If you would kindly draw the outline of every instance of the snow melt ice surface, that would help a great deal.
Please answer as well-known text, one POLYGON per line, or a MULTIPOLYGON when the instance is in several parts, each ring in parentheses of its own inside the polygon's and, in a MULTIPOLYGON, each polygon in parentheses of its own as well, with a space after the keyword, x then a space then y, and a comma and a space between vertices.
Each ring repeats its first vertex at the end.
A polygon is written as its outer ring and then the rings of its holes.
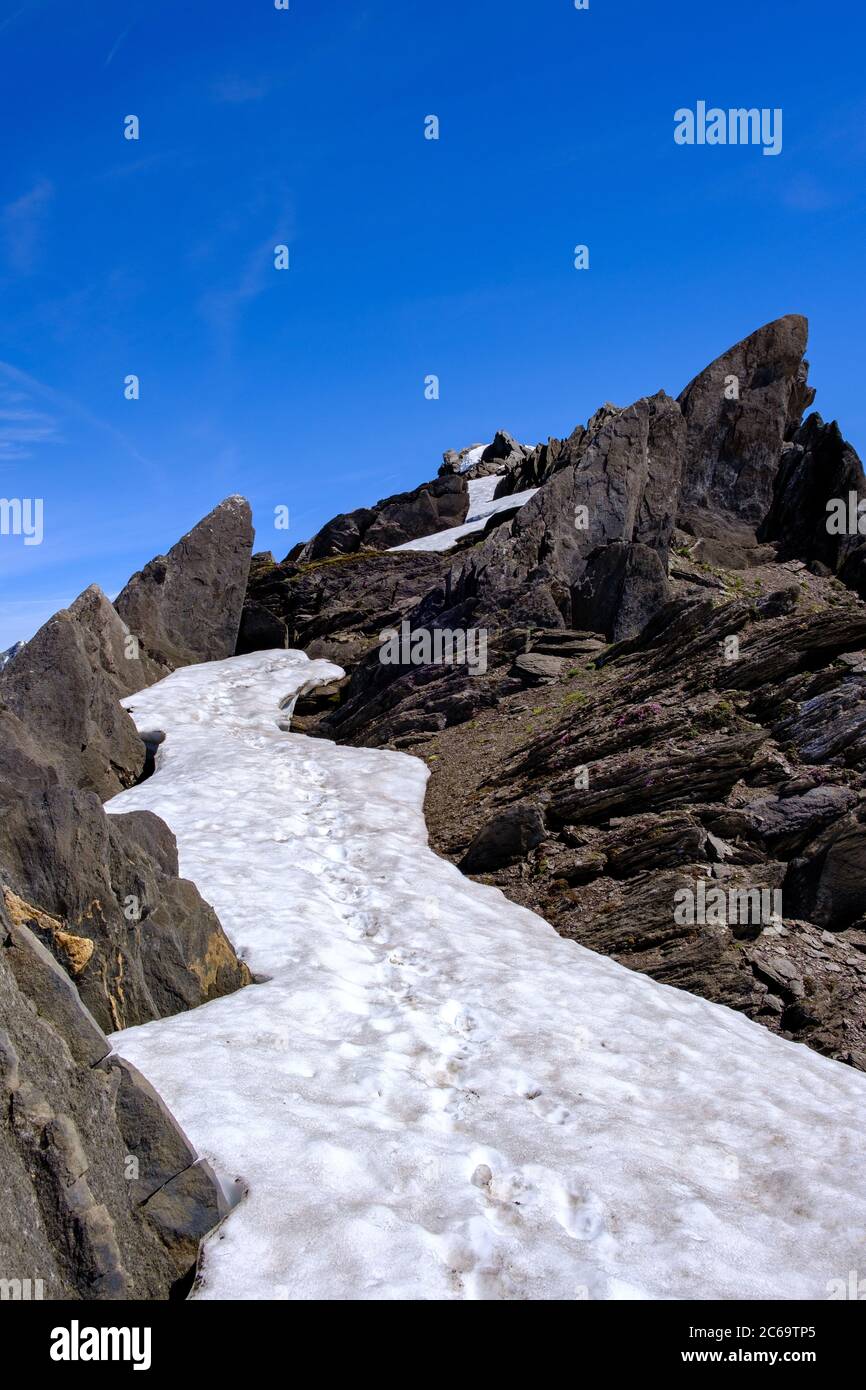
POLYGON ((181 872, 195 881, 254 972, 268 979, 211 1004, 114 1035, 114 1046, 152 1079, 194 1142, 225 1179, 243 1178, 249 1192, 204 1247, 202 1298, 241 1299, 826 1298, 828 1281, 863 1265, 865 1076, 770 1034, 741 1015, 652 981, 560 937, 539 917, 465 877, 429 849, 422 807, 427 770, 407 754, 343 747, 281 730, 287 697, 338 672, 331 664, 280 650, 184 669, 126 701, 141 731, 164 730, 155 776, 111 801, 112 813, 147 808, 165 818, 178 838, 181 872))
POLYGON ((450 549, 460 538, 482 530, 488 518, 500 511, 525 505, 538 489, 530 489, 494 500, 495 490, 501 480, 501 475, 489 475, 482 478, 468 481, 469 507, 466 521, 460 525, 389 548, 395 551, 414 550, 438 552, 450 549))

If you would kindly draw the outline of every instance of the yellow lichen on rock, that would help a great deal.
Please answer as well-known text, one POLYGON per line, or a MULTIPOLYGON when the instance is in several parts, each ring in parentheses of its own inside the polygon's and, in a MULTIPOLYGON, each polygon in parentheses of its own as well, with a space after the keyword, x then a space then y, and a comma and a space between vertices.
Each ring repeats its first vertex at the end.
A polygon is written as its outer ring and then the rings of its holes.
POLYGON ((61 920, 28 903, 13 892, 4 885, 3 892, 5 907, 14 926, 26 926, 33 922, 39 930, 50 931, 54 940, 67 957, 71 973, 77 976, 85 969, 94 952, 94 942, 88 938, 76 936, 64 929, 61 920))

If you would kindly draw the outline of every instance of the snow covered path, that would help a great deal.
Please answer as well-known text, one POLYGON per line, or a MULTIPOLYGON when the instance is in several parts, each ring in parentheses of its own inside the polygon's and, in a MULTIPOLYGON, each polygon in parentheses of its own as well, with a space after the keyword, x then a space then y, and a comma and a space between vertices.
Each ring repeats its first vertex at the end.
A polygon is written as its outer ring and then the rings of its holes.
POLYGON ((228 1178, 243 1177, 250 1193, 205 1248, 203 1298, 459 1299, 827 1297, 827 1282, 864 1266, 866 1077, 781 1040, 736 1013, 662 986, 558 937, 541 919, 464 876, 428 848, 422 806, 427 768, 406 754, 346 748, 281 731, 278 705, 312 679, 333 677, 335 667, 292 652, 267 652, 182 670, 126 701, 142 731, 165 730, 154 777, 111 802, 112 813, 147 807, 165 818, 177 835, 182 872, 195 881, 254 970, 270 979, 191 1012, 116 1034, 114 1045, 154 1082, 200 1151, 228 1178))

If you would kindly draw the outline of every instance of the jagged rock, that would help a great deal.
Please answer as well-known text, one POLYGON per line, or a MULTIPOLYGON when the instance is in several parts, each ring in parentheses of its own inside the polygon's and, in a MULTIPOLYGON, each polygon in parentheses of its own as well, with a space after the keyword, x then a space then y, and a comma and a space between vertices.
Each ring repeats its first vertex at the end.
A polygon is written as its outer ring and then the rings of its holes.
POLYGON ((206 1160, 202 1159, 182 1171, 159 1187, 143 1206, 143 1213, 157 1232, 181 1270, 195 1265, 200 1242, 228 1213, 228 1207, 212 1169, 206 1160))
POLYGON ((116 1120, 129 1154, 137 1160, 132 1170, 138 1175, 129 1179, 129 1191, 135 1205, 140 1205, 172 1179, 197 1162, 198 1155, 184 1133, 175 1123, 167 1107, 153 1087, 134 1066, 122 1057, 113 1055, 102 1065, 112 1070, 116 1088, 114 1107, 116 1120))
POLYGON ((750 955, 750 959, 757 975, 785 996, 800 1000, 805 993, 805 985, 801 974, 794 962, 781 953, 774 953, 754 951, 750 955))
POLYGON ((22 642, 17 642, 3 652, 0 652, 0 670, 2 670, 9 660, 16 656, 25 644, 22 642))
POLYGON ((703 370, 681 393, 679 401, 687 428, 687 462, 684 470, 680 510, 687 517, 697 509, 726 512, 752 523, 761 523, 771 506, 774 483, 785 441, 792 436, 815 393, 806 386, 807 365, 803 360, 808 333, 808 320, 798 315, 789 315, 769 323, 734 346, 703 370))
POLYGON ((866 825, 850 814, 831 827, 806 854, 802 862, 794 862, 786 879, 785 890, 793 909, 818 925, 836 931, 851 926, 866 914, 866 825))
POLYGON ((18 923, 29 926, 77 985, 82 1000, 107 1032, 173 1014, 230 993, 250 982, 249 970, 239 962, 215 915, 191 882, 178 878, 177 845, 167 825, 147 811, 106 817, 95 795, 60 787, 17 802, 0 822, 0 869, 7 886, 6 908, 18 923))
POLYGON ((761 538, 778 542, 780 559, 799 558, 837 574, 862 596, 866 598, 866 541, 862 535, 837 534, 828 528, 828 503, 835 499, 843 501, 847 510, 850 493, 860 500, 866 497, 866 480, 861 462, 854 448, 844 440, 836 423, 825 424, 820 415, 813 413, 785 447, 776 481, 772 506, 761 528, 761 538))
POLYGON ((132 577, 114 603, 118 613, 139 641, 144 657, 165 671, 197 662, 223 659, 234 655, 248 578, 253 539, 250 506, 243 497, 233 496, 220 503, 164 556, 158 556, 132 577))
POLYGON ((57 785, 60 779, 58 769, 20 719, 0 702, 0 817, 5 806, 16 799, 57 785))
POLYGON ((237 644, 236 654, 240 655, 255 651, 278 649, 286 649, 288 645, 288 630, 284 621, 274 616, 267 608, 248 601, 244 606, 237 644))
POLYGON ((582 846, 557 855, 552 871, 554 882, 562 881, 572 887, 582 886, 604 873, 607 865, 606 855, 591 846, 582 846))
POLYGON ((697 563, 732 570, 739 570, 772 562, 776 557, 774 545, 760 543, 755 527, 730 514, 706 509, 694 509, 687 512, 681 512, 678 521, 689 540, 689 558, 697 563))
POLYGON ((593 823, 642 810, 670 808, 724 796, 749 769, 763 738, 759 732, 707 740, 700 765, 696 765, 693 751, 671 752, 658 747, 639 758, 629 755, 604 759, 591 767, 591 780, 588 789, 576 789, 570 782, 554 783, 549 813, 554 823, 593 823))
POLYGON ((3 930, 2 958, 11 970, 20 989, 30 1002, 31 1009, 61 1037, 77 1063, 90 1069, 108 1055, 110 1047, 96 1021, 83 1003, 72 981, 25 923, 10 915, 4 899, 0 899, 0 924, 3 930))
POLYGON ((398 628, 402 620, 409 617, 429 592, 435 594, 440 605, 445 602, 446 590, 443 570, 449 563, 436 553, 398 552, 362 552, 299 565, 287 561, 280 565, 262 565, 251 582, 246 606, 261 606, 288 630, 290 646, 303 648, 310 656, 334 661, 354 677, 349 691, 344 697, 340 712, 341 720, 352 716, 346 712, 352 701, 372 700, 402 673, 399 667, 383 666, 378 659, 382 630, 398 628))
POLYGON ((809 840, 846 814, 857 802, 857 796, 851 789, 841 786, 818 786, 798 795, 761 799, 750 802, 748 809, 757 834, 777 856, 792 857, 803 849, 809 840))
POLYGON ((531 634, 529 648, 530 652, 579 659, 588 659, 599 654, 607 644, 602 634, 594 632, 576 631, 569 629, 554 629, 549 631, 535 632, 531 634))
MULTIPOLYGON (((579 462, 560 468, 518 513, 508 529, 501 529, 473 551, 453 585, 457 599, 471 597, 477 600, 476 618, 481 623, 498 621, 551 628, 572 625, 572 593, 584 573, 591 552, 614 542, 636 542, 665 553, 672 533, 686 438, 678 405, 663 393, 642 400, 607 420, 581 452, 579 462)), ((583 607, 575 624, 604 629, 583 607)))
POLYGON ((25 927, 14 927, 0 902, 0 1171, 0 1267, 5 1278, 43 1282, 36 1296, 51 1300, 167 1299, 188 1274, 197 1254, 197 1239, 214 1225, 226 1208, 220 1189, 205 1169, 197 1179, 201 1189, 187 1200, 186 1230, 179 1219, 170 1226, 140 1203, 140 1190, 153 1190, 158 1177, 176 1190, 195 1155, 168 1112, 154 1102, 152 1090, 132 1068, 110 1055, 109 1043, 81 1003, 73 985, 25 927), (129 1136, 148 1132, 149 1148, 130 1152, 129 1136), (136 1120, 136 1087, 148 1109, 147 1124, 136 1120), (157 1155, 163 1166, 149 1173, 149 1153, 157 1155))
POLYGON ((591 623, 610 635, 612 640, 619 641, 636 636, 648 622, 671 599, 671 590, 663 564, 655 550, 640 544, 625 545, 613 543, 590 554, 583 576, 576 585, 572 596, 572 620, 576 623, 591 623))
POLYGON ((540 486, 561 468, 578 463, 584 450, 603 426, 622 412, 620 408, 607 402, 592 415, 585 426, 578 425, 567 439, 549 438, 547 444, 540 444, 533 450, 524 450, 523 459, 512 457, 508 461, 505 474, 496 491, 497 498, 540 486))
POLYGON ((807 677, 804 686, 798 689, 793 681, 790 686, 789 701, 774 722, 773 731, 776 737, 791 743, 804 762, 817 765, 842 760, 850 766, 866 766, 866 682, 862 676, 841 671, 830 673, 830 683, 822 689, 809 688, 814 684, 807 677))
POLYGON ((516 805, 497 815, 485 825, 473 841, 459 866, 465 873, 485 873, 524 857, 545 838, 544 820, 538 808, 533 805, 516 805))
POLYGON ((73 604, 50 619, 0 673, 0 701, 19 718, 46 761, 54 765, 61 779, 79 788, 92 790, 104 799, 135 783, 145 763, 145 748, 130 717, 118 702, 119 696, 129 693, 133 679, 128 670, 138 664, 126 661, 122 654, 127 630, 96 586, 85 591, 73 604))
POLYGON ((335 517, 293 556, 293 561, 300 565, 334 556, 353 553, 363 549, 385 550, 429 534, 460 525, 465 521, 469 505, 469 495, 465 478, 447 474, 412 490, 381 500, 371 507, 335 517))
POLYGON ((707 834, 693 816, 686 812, 669 812, 658 815, 628 816, 612 826, 611 832, 604 841, 604 851, 608 872, 615 878, 631 877, 652 868, 657 869, 692 863, 700 860, 706 847, 707 834))

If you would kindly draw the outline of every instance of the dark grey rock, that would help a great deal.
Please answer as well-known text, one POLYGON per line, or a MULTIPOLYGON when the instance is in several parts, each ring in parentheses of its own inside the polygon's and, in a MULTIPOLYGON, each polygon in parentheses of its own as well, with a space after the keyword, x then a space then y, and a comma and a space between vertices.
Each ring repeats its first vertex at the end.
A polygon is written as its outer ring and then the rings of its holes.
POLYGON ((590 556, 582 578, 575 586, 572 603, 572 620, 576 623, 590 623, 609 634, 611 640, 620 641, 635 637, 647 623, 671 599, 671 590, 663 564, 656 551, 645 545, 611 544, 596 551, 590 556))
POLYGON ((471 843, 460 865, 463 872, 474 874, 492 871, 524 857, 545 838, 544 820, 537 806, 529 804, 521 804, 510 808, 493 817, 482 829, 471 843))
POLYGON ((222 1194, 167 1112, 158 1105, 143 1078, 134 1083, 132 1069, 107 1056, 110 1045, 82 1005, 72 984, 26 927, 14 927, 0 901, 0 1172, 0 1271, 5 1279, 43 1280, 41 1296, 48 1300, 165 1300, 187 1275, 197 1256, 197 1241, 225 1210, 222 1194), (140 1199, 128 1134, 147 1134, 149 1152, 161 1157, 166 1184, 186 1193, 186 1217, 179 1201, 171 1224, 157 1208, 152 1217, 140 1199), (145 1099, 148 1117, 129 1126, 136 1083, 145 1099), (196 1167, 195 1187, 183 1179, 192 1160, 196 1167), (118 1097, 126 1086, 126 1097, 120 1108, 118 1097))
POLYGON ((557 679, 568 669, 569 664, 566 658, 534 652, 519 654, 514 660, 513 673, 525 683, 531 685, 547 683, 557 679))
POLYGON ((665 554, 672 533, 683 458, 684 428, 677 403, 660 393, 608 418, 582 451, 578 462, 559 469, 516 515, 507 534, 500 530, 473 551, 454 580, 455 597, 476 599, 476 622, 550 627, 585 626, 604 630, 581 603, 579 619, 572 616, 572 595, 584 574, 590 554, 614 542, 636 542, 665 554))
POLYGON ((364 549, 387 550, 426 535, 463 524, 470 504, 465 477, 445 473, 431 482, 423 484, 411 491, 383 499, 370 508, 364 508, 334 518, 293 556, 294 562, 300 565, 338 555, 349 554, 364 549))
POLYGON ((131 632, 139 639, 144 656, 166 671, 197 662, 225 659, 235 653, 252 552, 253 534, 250 508, 244 497, 232 496, 221 503, 174 546, 166 556, 157 556, 128 582, 114 605, 131 632))
POLYGON ((687 461, 683 477, 681 509, 705 508, 729 513, 751 523, 761 523, 771 506, 775 479, 785 441, 792 436, 815 393, 806 384, 807 364, 803 361, 808 333, 808 320, 798 315, 787 315, 764 326, 721 355, 686 387, 678 399, 687 425, 687 461), (725 385, 736 378, 738 398, 728 398, 725 385))
POLYGON ((238 960, 213 911, 190 882, 179 878, 176 843, 168 827, 149 811, 106 816, 94 795, 60 787, 16 802, 0 820, 0 870, 7 884, 7 905, 17 921, 30 927, 76 984, 81 998, 105 1031, 113 1031, 192 1008, 243 987, 251 979, 247 967, 238 960))
POLYGON ((68 610, 62 610, 48 621, 0 673, 0 701, 21 721, 45 762, 53 764, 62 780, 106 799, 136 781, 144 765, 145 749, 131 718, 118 702, 120 696, 130 692, 130 668, 137 664, 124 661, 121 654, 126 630, 106 599, 96 587, 86 590, 68 610))

